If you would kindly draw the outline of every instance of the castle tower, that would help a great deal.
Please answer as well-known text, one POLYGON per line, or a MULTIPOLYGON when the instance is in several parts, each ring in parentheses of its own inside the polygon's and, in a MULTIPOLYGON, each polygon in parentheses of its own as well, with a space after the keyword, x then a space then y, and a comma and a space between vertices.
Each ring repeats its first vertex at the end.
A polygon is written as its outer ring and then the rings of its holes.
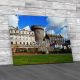
POLYGON ((42 42, 44 38, 44 28, 41 26, 33 25, 32 27, 31 25, 31 30, 34 31, 35 36, 35 40, 38 42, 42 42))

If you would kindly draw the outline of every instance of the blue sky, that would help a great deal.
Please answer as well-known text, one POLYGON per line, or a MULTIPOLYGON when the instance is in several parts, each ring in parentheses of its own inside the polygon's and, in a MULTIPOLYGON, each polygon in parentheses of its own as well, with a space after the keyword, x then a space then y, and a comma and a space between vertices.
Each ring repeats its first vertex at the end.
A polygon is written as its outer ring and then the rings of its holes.
POLYGON ((27 16, 23 15, 25 16, 18 16, 19 20, 18 25, 20 29, 22 29, 26 26, 30 26, 31 27, 33 25, 40 25, 44 27, 47 27, 48 25, 47 16, 27 16))
POLYGON ((27 26, 31 27, 33 25, 41 25, 41 26, 46 28, 46 30, 50 32, 51 30, 51 33, 53 29, 54 32, 52 33, 56 34, 60 34, 64 31, 61 31, 65 29, 63 28, 68 25, 66 25, 67 21, 66 23, 65 19, 57 18, 52 18, 54 19, 47 17, 49 16, 33 16, 27 15, 29 16, 25 15, 18 15, 18 19, 19 19, 18 23, 19 29, 22 29, 27 26))
POLYGON ((60 34, 64 36, 66 38, 68 38, 69 37, 68 32, 68 26, 67 19, 59 17, 55 17, 41 16, 37 16, 23 15, 13 15, 9 16, 9 26, 12 26, 16 28, 17 26, 20 30, 25 29, 31 29, 29 28, 33 25, 39 25, 43 26, 48 33, 55 34, 60 34))

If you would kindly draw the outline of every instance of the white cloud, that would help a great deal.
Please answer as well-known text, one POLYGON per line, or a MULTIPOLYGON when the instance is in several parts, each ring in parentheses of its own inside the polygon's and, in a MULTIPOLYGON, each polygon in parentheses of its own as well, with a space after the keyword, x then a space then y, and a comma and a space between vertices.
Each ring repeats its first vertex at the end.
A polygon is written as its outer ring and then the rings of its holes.
POLYGON ((61 34, 65 39, 69 39, 68 28, 64 27, 62 31, 61 30, 61 34))
POLYGON ((55 34, 54 30, 50 30, 46 32, 49 34, 55 34))
POLYGON ((44 27, 44 31, 46 31, 46 27, 44 27))
POLYGON ((57 34, 55 33, 59 31, 60 33, 58 34, 61 34, 65 39, 69 39, 68 27, 67 20, 66 18, 56 17, 48 17, 47 20, 49 23, 49 27, 47 28, 47 32, 51 34, 57 34))
POLYGON ((10 15, 8 18, 9 24, 9 26, 12 26, 16 28, 17 26, 18 28, 18 20, 19 22, 18 16, 14 15, 10 15))
POLYGON ((49 23, 49 27, 47 27, 47 30, 51 30, 55 28, 65 28, 63 27, 67 26, 67 19, 66 18, 56 17, 48 17, 47 20, 49 23))
POLYGON ((66 19, 65 18, 57 17, 48 17, 48 19, 47 19, 50 23, 50 25, 55 27, 58 25, 59 25, 63 24, 66 19), (55 25, 56 26, 54 26, 54 25, 55 25))
POLYGON ((30 32, 30 29, 31 31, 30 26, 27 26, 22 29, 29 30, 30 32))

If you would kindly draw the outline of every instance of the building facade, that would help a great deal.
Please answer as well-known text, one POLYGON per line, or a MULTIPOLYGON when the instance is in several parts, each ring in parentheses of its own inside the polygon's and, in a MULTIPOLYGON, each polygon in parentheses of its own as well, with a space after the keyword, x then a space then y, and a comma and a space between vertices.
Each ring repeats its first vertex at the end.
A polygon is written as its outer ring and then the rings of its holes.
POLYGON ((59 35, 49 35, 51 34, 48 35, 50 40, 50 45, 56 47, 61 47, 62 48, 63 43, 64 45, 64 40, 63 36, 59 35))
POLYGON ((44 35, 44 31, 42 27, 38 26, 37 27, 35 26, 32 27, 31 30, 25 30, 27 29, 20 30, 17 28, 11 26, 9 30, 10 34, 10 36, 12 51, 13 53, 23 51, 21 52, 26 52, 30 51, 36 53, 34 52, 45 51, 47 53, 49 53, 49 51, 52 51, 56 48, 60 48, 61 49, 68 46, 65 46, 70 44, 66 43, 65 45, 65 41, 63 36, 62 35, 58 35, 48 34, 45 32, 46 35, 44 35))
POLYGON ((17 30, 19 29, 17 28, 12 27, 10 30, 10 34, 11 44, 22 45, 35 45, 35 39, 34 32, 32 31, 26 30, 24 29, 20 31, 21 30, 17 30))
POLYGON ((33 31, 25 30, 26 29, 20 30, 17 28, 15 28, 11 26, 9 31, 10 33, 10 37, 12 49, 13 52, 15 52, 15 49, 20 48, 20 49, 23 48, 24 49, 33 48, 37 45, 36 44, 34 33, 33 31))

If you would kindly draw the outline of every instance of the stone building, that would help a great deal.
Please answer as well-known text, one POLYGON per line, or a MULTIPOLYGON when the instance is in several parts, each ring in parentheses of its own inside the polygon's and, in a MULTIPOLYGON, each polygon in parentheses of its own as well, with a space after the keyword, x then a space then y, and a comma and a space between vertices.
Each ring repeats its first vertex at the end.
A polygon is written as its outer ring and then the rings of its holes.
MULTIPOLYGON (((13 49, 20 48, 21 49, 22 48, 26 49, 24 48, 28 49, 29 48, 33 48, 37 45, 36 44, 34 33, 33 31, 25 30, 26 29, 20 30, 17 28, 15 28, 11 26, 9 31, 10 33, 10 35, 11 45, 13 49)), ((15 50, 12 51, 15 52, 15 50)))
POLYGON ((35 40, 40 43, 41 42, 42 42, 45 36, 44 35, 44 28, 42 26, 34 25, 32 27, 31 25, 31 30, 34 31, 35 36, 35 40))
POLYGON ((48 54, 50 50, 51 51, 55 49, 56 48, 60 48, 61 50, 64 46, 65 42, 63 36, 59 35, 48 34, 44 31, 43 27, 39 26, 33 26, 32 25, 31 30, 27 30, 23 29, 24 30, 18 30, 20 29, 11 26, 9 31, 10 33, 10 37, 12 49, 12 53, 13 51, 14 53, 18 51, 22 51, 26 50, 29 51, 27 50, 32 50, 36 52, 39 51, 45 51, 46 52, 47 50, 48 54), (44 35, 45 32, 46 35, 44 35))
POLYGON ((64 43, 64 39, 63 36, 59 35, 54 35, 48 34, 50 41, 50 46, 54 46, 54 48, 55 48, 59 47, 62 48, 64 43))

